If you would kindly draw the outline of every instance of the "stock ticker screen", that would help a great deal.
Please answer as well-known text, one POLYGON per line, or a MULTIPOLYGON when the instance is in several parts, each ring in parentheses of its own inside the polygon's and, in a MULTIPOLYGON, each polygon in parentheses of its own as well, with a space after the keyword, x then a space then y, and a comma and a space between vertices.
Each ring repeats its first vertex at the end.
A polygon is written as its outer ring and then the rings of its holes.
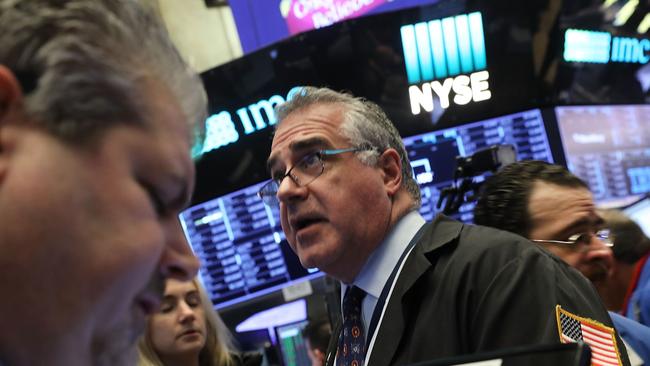
POLYGON ((297 280, 306 280, 323 274, 315 270, 304 270, 287 244, 280 225, 279 210, 265 205, 257 196, 257 192, 265 181, 186 209, 180 216, 187 237, 195 253, 201 261, 201 279, 216 307, 221 308, 251 299, 278 290, 297 280))
MULTIPOLYGON (((300 264, 288 245, 281 227, 278 210, 267 207, 256 195, 262 182, 210 200, 189 208, 180 215, 187 237, 194 251, 201 261, 201 279, 217 308, 225 307, 275 291, 296 281, 308 280, 322 275, 317 269, 305 270, 300 264)), ((422 203, 421 213, 429 222, 440 210, 435 206, 442 190, 452 185, 457 156, 468 156, 481 149, 497 144, 511 144, 515 146, 518 160, 536 159, 552 162, 552 157, 540 109, 535 109, 405 138, 404 142, 410 158, 414 174, 422 190, 422 203)), ((461 206, 458 219, 467 222, 472 222, 472 203, 461 206)))
POLYGON ((310 365, 311 363, 307 351, 306 339, 302 335, 302 331, 308 323, 306 320, 301 322, 276 327, 275 331, 284 366, 293 366, 310 365))
MULTIPOLYGON (((403 139, 412 165, 415 177, 420 187, 422 195, 422 206, 420 212, 427 221, 432 220, 441 209, 437 207, 442 190, 453 185, 455 161, 456 156, 469 156, 481 149, 500 144, 511 144, 516 148, 517 160, 541 160, 553 163, 553 159, 540 109, 535 109, 521 112, 410 137, 403 139)), ((475 203, 470 199, 468 203, 462 205, 457 214, 451 215, 464 222, 472 222, 473 216, 472 211, 475 203)), ((479 182, 484 180, 486 174, 473 178, 479 182)))
POLYGON ((556 107, 556 116, 568 168, 587 183, 597 203, 612 203, 630 196, 639 195, 650 192, 650 105, 601 105, 599 106, 568 106, 556 107))

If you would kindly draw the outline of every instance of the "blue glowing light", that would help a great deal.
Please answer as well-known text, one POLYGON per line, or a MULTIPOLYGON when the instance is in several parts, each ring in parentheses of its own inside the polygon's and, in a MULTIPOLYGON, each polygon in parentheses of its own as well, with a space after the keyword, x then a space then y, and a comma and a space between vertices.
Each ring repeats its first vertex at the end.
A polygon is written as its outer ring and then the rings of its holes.
POLYGON ((565 32, 564 59, 567 61, 597 63, 605 63, 609 62, 611 34, 604 32, 598 32, 585 30, 569 29, 565 32))
POLYGON ((476 12, 457 16, 402 26, 400 30, 405 63, 409 85, 424 81, 443 78, 485 69, 487 65, 482 20, 480 12, 476 12))
POLYGON ((239 108, 233 113, 226 111, 221 111, 208 117, 205 122, 205 140, 193 147, 192 152, 193 157, 197 158, 203 154, 220 148, 229 144, 235 143, 239 141, 240 137, 237 126, 239 124, 245 135, 251 134, 269 127, 276 124, 276 120, 274 109, 276 106, 282 104, 291 99, 294 95, 302 90, 302 87, 293 87, 287 94, 286 98, 280 95, 273 95, 266 99, 262 99, 245 107, 239 108))
POLYGON ((565 33, 564 52, 563 56, 565 61, 570 62, 577 62, 598 63, 605 64, 611 62, 647 64, 650 60, 650 39, 640 39, 629 37, 614 37, 608 32, 586 30, 568 29, 565 33))

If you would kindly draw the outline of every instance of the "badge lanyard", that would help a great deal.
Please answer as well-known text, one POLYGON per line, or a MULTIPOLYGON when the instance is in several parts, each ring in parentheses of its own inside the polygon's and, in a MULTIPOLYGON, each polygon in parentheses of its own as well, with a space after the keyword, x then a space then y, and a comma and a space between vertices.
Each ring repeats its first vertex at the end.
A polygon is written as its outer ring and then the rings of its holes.
POLYGON ((368 350, 373 335, 376 329, 382 313, 393 283, 403 262, 412 249, 419 241, 424 232, 424 228, 428 225, 424 224, 418 231, 400 257, 383 288, 377 303, 373 311, 368 331, 366 335, 366 350, 368 350))
MULTIPOLYGON (((403 261, 420 239, 424 232, 424 228, 428 225, 424 224, 418 231, 401 255, 383 288, 380 296, 374 310, 366 337, 366 350, 368 350, 369 345, 377 326, 393 283, 397 275, 403 261)), ((330 352, 327 356, 326 365, 333 365, 334 359, 336 352, 330 352)), ((336 344, 339 344, 342 333, 342 327, 338 327, 338 335, 336 344)))

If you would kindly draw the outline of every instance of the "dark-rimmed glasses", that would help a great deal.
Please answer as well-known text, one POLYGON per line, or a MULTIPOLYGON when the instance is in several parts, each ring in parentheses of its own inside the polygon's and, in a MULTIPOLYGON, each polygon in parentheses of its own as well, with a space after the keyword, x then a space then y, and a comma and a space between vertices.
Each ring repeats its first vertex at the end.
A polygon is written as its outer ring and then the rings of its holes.
POLYGON ((575 234, 571 236, 566 240, 558 240, 536 239, 531 239, 531 241, 539 243, 559 244, 573 246, 574 248, 578 248, 578 245, 582 244, 588 246, 591 242, 593 237, 595 237, 600 241, 607 247, 613 247, 614 245, 612 238, 610 236, 610 230, 606 229, 601 229, 594 233, 583 233, 575 234))
POLYGON ((351 147, 351 148, 319 150, 305 155, 292 167, 285 174, 274 177, 268 182, 262 186, 257 195, 262 199, 265 204, 270 207, 275 207, 279 206, 279 202, 277 195, 280 185, 285 178, 289 177, 300 187, 308 185, 321 175, 324 170, 324 165, 323 161, 324 157, 336 155, 349 152, 356 152, 372 150, 372 147, 351 147))

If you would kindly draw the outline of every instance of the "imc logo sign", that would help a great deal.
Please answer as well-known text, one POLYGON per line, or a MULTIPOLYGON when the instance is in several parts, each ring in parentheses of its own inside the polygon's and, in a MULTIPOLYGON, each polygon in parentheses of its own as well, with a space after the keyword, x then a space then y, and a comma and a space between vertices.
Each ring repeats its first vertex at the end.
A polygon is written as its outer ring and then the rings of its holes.
POLYGON ((568 62, 577 62, 600 63, 605 64, 611 62, 647 64, 650 59, 650 40, 627 37, 614 37, 607 32, 572 29, 568 29, 565 33, 564 56, 564 60, 568 62))
POLYGON ((409 84, 416 84, 409 87, 412 114, 419 114, 423 109, 430 113, 434 108, 434 94, 438 97, 441 108, 448 108, 452 100, 457 106, 490 99, 491 95, 489 88, 485 45, 482 20, 480 11, 457 16, 402 26, 400 30, 406 69, 409 84))
POLYGON ((302 90, 302 87, 294 87, 287 93, 286 98, 278 94, 257 101, 247 106, 241 107, 234 111, 224 110, 209 116, 205 122, 205 138, 203 142, 193 147, 192 156, 196 158, 203 154, 220 148, 229 144, 239 142, 241 131, 245 136, 264 129, 277 123, 274 111, 274 107, 291 99, 294 95, 302 90))

